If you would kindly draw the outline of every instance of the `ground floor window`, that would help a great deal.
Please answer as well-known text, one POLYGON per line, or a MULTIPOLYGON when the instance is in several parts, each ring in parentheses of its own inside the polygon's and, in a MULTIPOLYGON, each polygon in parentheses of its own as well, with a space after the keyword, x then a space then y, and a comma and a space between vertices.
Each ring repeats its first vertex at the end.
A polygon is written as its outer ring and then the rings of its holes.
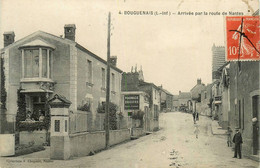
POLYGON ((25 95, 26 99, 26 110, 27 116, 29 116, 32 120, 39 121, 39 119, 43 117, 40 116, 46 116, 47 112, 46 107, 47 109, 46 104, 47 99, 46 97, 46 93, 30 93, 32 94, 27 94, 25 95))

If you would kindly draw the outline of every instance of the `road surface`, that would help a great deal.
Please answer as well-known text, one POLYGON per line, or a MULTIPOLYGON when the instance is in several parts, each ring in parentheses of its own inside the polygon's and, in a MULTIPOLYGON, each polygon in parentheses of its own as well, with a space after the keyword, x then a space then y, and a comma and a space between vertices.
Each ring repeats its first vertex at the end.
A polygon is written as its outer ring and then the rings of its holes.
POLYGON ((38 158, 44 156, 44 152, 39 152, 21 157, 13 158, 0 158, 2 167, 8 166, 13 167, 46 167, 50 168, 53 167, 57 168, 61 167, 90 168, 168 168, 183 167, 192 168, 196 167, 201 168, 220 168, 224 167, 229 168, 240 168, 238 167, 249 168, 258 167, 259 163, 245 158, 239 159, 232 158, 233 154, 232 150, 227 146, 225 137, 212 135, 211 130, 211 121, 209 118, 201 116, 198 125, 198 139, 194 133, 195 127, 191 114, 177 112, 161 113, 160 116, 160 131, 154 133, 125 143, 114 146, 109 149, 96 154, 92 156, 88 156, 79 158, 75 158, 65 161, 51 161, 48 159, 38 158), (24 162, 19 163, 19 159, 24 162))

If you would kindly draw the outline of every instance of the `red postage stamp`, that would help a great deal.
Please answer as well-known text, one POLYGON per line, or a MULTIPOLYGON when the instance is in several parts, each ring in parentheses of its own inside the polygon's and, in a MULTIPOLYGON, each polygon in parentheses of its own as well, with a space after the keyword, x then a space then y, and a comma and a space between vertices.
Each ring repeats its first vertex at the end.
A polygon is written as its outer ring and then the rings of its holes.
POLYGON ((227 53, 226 54, 227 61, 235 61, 242 60, 240 61, 256 60, 260 61, 260 39, 259 35, 260 30, 259 25, 259 16, 227 16, 226 19, 226 39, 227 37, 226 49, 227 53))

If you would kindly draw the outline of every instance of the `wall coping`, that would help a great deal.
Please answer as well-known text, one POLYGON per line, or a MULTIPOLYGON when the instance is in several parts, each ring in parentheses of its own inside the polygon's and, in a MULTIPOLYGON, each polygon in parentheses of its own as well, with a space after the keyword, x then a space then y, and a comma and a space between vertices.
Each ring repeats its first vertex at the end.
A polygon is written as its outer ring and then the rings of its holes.
MULTIPOLYGON (((93 132, 83 132, 77 133, 69 134, 69 137, 74 137, 88 134, 92 134, 105 133, 105 131, 97 131, 93 132)), ((114 132, 125 131, 129 131, 129 129, 121 129, 119 130, 110 130, 110 132, 114 132)))

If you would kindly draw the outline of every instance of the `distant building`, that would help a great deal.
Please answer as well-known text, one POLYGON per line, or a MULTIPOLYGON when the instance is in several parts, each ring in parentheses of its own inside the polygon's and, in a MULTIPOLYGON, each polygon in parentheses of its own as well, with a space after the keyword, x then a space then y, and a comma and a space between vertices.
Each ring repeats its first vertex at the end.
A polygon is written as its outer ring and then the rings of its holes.
POLYGON ((189 92, 183 92, 179 91, 178 100, 178 110, 182 110, 182 108, 188 108, 188 103, 191 99, 191 93, 189 92))
POLYGON ((161 108, 160 106, 161 111, 172 111, 173 106, 172 102, 173 104, 173 96, 170 92, 165 89, 162 88, 162 84, 160 87, 159 85, 160 90, 161 102, 161 108))
POLYGON ((230 71, 229 67, 230 67, 229 63, 227 64, 225 64, 225 66, 220 68, 219 72, 220 71, 222 72, 221 75, 218 85, 217 91, 218 95, 213 97, 215 98, 213 100, 213 105, 215 104, 219 106, 218 117, 219 123, 222 128, 227 129, 227 128, 229 124, 228 122, 229 122, 230 104, 230 71), (217 101, 221 102, 217 104, 216 103, 217 101))
POLYGON ((192 111, 195 111, 200 113, 202 112, 201 109, 201 102, 202 92, 206 90, 206 88, 205 84, 202 83, 201 79, 197 79, 197 84, 190 90, 192 102, 192 111))
POLYGON ((134 92, 141 91, 147 93, 149 98, 149 108, 147 113, 150 113, 146 116, 151 120, 147 121, 146 130, 149 131, 155 131, 159 129, 159 116, 161 100, 160 99, 160 88, 155 85, 156 84, 144 82, 143 72, 141 68, 138 72, 136 67, 134 71, 132 67, 131 72, 124 72, 122 76, 122 85, 121 87, 123 92, 134 92))
POLYGON ((215 44, 213 44, 212 49, 212 81, 217 80, 215 79, 219 79, 221 74, 218 71, 219 68, 224 65, 226 61, 225 60, 225 47, 223 46, 215 46, 215 44))
POLYGON ((173 95, 173 102, 172 103, 173 107, 173 111, 178 111, 179 104, 178 101, 178 95, 173 95))
POLYGON ((212 98, 212 84, 208 84, 206 87, 206 90, 203 90, 201 93, 201 114, 208 116, 212 116, 211 110, 212 98))

